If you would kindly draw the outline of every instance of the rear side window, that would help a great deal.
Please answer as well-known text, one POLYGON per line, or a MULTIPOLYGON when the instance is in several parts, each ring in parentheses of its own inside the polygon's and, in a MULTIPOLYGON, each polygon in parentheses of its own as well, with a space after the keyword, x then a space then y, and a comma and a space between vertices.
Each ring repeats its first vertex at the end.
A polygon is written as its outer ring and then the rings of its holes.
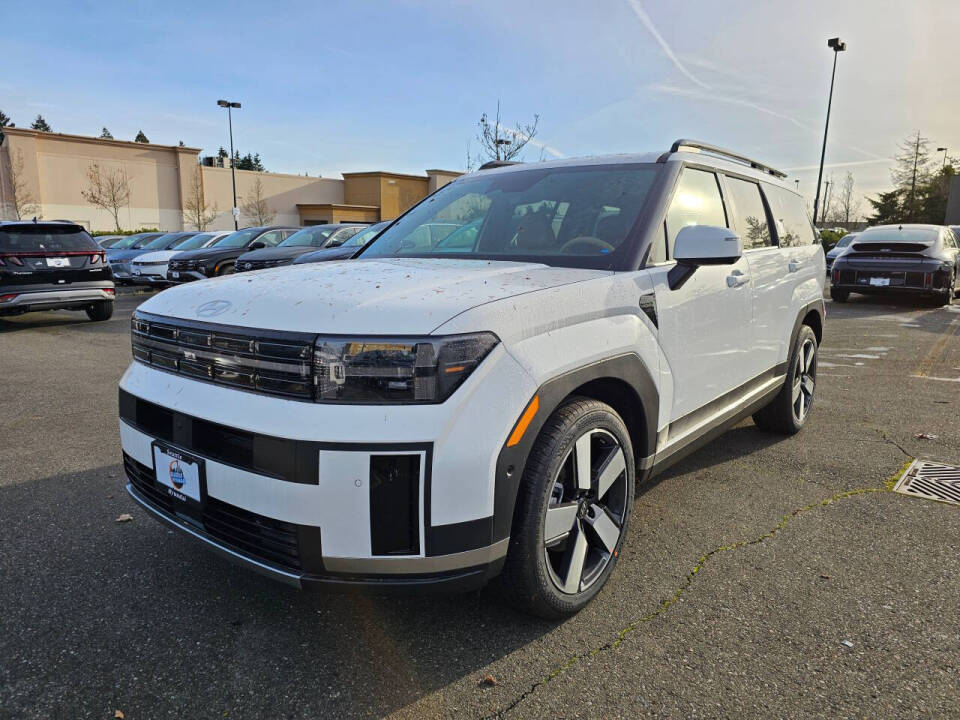
POLYGON ((711 172, 689 168, 684 168, 666 216, 666 240, 669 254, 671 258, 676 237, 683 227, 693 225, 708 225, 724 227, 728 226, 725 212, 716 176, 711 172))
POLYGON ((86 232, 74 226, 16 226, 0 229, 0 252, 7 253, 40 252, 62 252, 92 250, 102 250, 86 232))
POLYGON ((733 201, 733 213, 736 224, 736 229, 742 239, 744 250, 768 246, 772 244, 772 240, 765 207, 758 184, 727 176, 727 182, 733 201))
POLYGON ((764 190, 773 218, 781 248, 814 244, 816 240, 815 232, 808 216, 801 196, 784 189, 764 183, 764 190))

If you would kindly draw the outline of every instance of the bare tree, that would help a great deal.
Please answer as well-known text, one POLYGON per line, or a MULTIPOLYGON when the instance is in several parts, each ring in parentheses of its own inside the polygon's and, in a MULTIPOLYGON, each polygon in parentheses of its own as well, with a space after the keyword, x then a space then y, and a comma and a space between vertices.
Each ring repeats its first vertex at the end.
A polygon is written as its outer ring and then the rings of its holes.
POLYGON ((273 221, 275 214, 270 208, 264 194, 263 184, 258 176, 254 182, 251 193, 243 197, 240 209, 246 215, 252 219, 256 225, 261 226, 268 225, 273 221))
POLYGON ((532 123, 524 125, 517 123, 513 130, 501 124, 500 105, 498 100, 495 118, 491 120, 486 113, 482 114, 478 124, 479 131, 477 135, 477 139, 481 146, 482 161, 508 161, 518 157, 527 145, 536 135, 540 115, 534 114, 532 123))
POLYGON ((838 194, 838 205, 836 211, 837 220, 847 223, 856 221, 860 214, 860 200, 855 197, 854 193, 855 181, 852 173, 848 171, 840 188, 838 194))
POLYGON ((24 173, 24 163, 22 151, 18 149, 10 153, 9 175, 12 201, 9 205, 14 219, 21 220, 25 218, 39 215, 40 206, 30 189, 24 173))
POLYGON ((88 167, 87 176, 88 186, 81 190, 81 194, 86 201, 95 206, 110 212, 114 219, 116 231, 121 231, 119 216, 120 209, 128 205, 131 194, 131 189, 129 179, 123 169, 119 168, 113 171, 103 171, 97 162, 88 167))
POLYGON ((183 202, 183 214, 184 222, 191 224, 199 231, 205 231, 217 215, 217 208, 215 203, 212 209, 208 206, 205 200, 200 167, 197 166, 192 177, 183 202))

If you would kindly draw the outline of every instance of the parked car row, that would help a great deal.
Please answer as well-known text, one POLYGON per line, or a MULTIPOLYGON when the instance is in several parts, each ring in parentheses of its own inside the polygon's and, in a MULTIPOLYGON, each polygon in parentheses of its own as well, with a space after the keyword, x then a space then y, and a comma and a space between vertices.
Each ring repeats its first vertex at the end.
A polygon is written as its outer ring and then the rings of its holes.
POLYGON ((928 298, 942 305, 951 304, 957 295, 958 276, 960 276, 960 240, 952 227, 924 224, 902 224, 870 227, 861 232, 846 235, 827 254, 827 272, 831 279, 831 298, 838 302, 846 302, 851 293, 868 294, 906 294, 928 298))

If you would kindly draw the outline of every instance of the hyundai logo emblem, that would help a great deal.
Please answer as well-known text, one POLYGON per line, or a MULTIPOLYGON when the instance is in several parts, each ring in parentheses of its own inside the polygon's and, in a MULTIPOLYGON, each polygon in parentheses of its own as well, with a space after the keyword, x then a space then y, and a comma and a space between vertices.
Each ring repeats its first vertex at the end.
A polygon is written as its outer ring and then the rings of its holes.
POLYGON ((233 306, 231 302, 224 300, 214 300, 205 303, 199 306, 196 311, 197 316, 202 317, 211 317, 223 314, 233 306))

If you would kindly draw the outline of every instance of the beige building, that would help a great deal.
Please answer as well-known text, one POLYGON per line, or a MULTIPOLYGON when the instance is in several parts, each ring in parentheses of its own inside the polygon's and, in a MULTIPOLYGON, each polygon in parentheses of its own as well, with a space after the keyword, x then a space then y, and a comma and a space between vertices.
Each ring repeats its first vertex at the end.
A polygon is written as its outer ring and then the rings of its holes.
MULTIPOLYGON (((156 228, 167 230, 195 229, 188 210, 196 196, 213 217, 208 229, 229 229, 233 227, 231 169, 199 165, 199 148, 137 143, 5 127, 0 145, 0 219, 15 219, 18 206, 23 216, 73 220, 92 230, 113 230, 113 214, 88 202, 81 192, 89 188, 88 171, 96 164, 103 173, 126 176, 130 200, 120 208, 119 218, 121 229, 156 228)), ((303 225, 347 221, 374 222, 395 217, 432 192, 461 174, 453 171, 429 170, 422 176, 377 171, 343 174, 343 180, 236 170, 238 205, 255 195, 258 180, 262 197, 277 224, 303 225)), ((256 220, 241 213, 240 226, 253 224, 256 220)))

